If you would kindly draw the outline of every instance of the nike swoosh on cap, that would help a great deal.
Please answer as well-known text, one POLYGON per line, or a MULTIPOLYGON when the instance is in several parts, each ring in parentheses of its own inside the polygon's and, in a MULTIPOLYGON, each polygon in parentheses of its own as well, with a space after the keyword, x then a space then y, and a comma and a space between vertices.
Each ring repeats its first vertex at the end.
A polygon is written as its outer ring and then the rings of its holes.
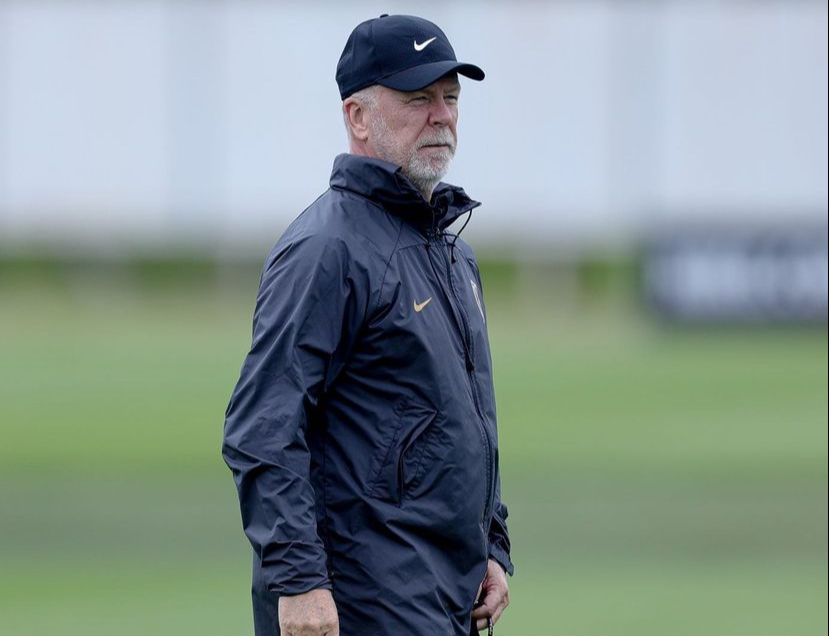
POLYGON ((437 36, 435 36, 427 40, 422 43, 418 43, 415 39, 414 44, 414 49, 419 52, 423 50, 431 43, 435 40, 437 36))

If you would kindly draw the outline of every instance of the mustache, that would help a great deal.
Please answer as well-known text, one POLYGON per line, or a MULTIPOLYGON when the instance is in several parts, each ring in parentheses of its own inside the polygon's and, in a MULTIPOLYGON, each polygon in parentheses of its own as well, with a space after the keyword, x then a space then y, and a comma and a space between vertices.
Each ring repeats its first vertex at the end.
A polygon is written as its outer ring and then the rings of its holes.
POLYGON ((418 149, 430 145, 448 145, 453 152, 456 146, 456 141, 452 133, 447 129, 444 130, 430 134, 430 135, 419 140, 417 146, 418 149))

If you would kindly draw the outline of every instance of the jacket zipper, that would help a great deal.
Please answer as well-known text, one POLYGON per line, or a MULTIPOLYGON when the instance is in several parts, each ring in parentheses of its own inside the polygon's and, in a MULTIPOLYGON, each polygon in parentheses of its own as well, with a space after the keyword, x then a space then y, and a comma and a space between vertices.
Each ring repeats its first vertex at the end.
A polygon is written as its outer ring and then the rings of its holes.
MULTIPOLYGON (((472 341, 467 319, 461 302, 452 283, 452 272, 451 265, 443 247, 438 242, 438 232, 428 232, 427 241, 427 254, 434 273, 440 285, 444 295, 452 308, 455 320, 461 328, 465 357, 465 366, 472 396, 478 418, 479 428, 486 451, 487 461, 486 468, 487 486, 485 507, 482 522, 486 522, 490 514, 493 485, 493 451, 490 437, 485 424, 476 383, 472 341), (440 248, 447 266, 449 290, 456 301, 453 303, 443 284, 443 278, 436 269, 429 246, 432 241, 440 248)), ((483 529, 488 533, 488 528, 483 529)))

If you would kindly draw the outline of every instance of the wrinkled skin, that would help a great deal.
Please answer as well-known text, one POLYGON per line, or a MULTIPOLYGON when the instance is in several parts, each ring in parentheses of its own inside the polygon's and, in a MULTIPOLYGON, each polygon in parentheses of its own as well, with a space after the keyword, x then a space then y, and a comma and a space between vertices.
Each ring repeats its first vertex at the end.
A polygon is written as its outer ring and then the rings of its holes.
POLYGON ((478 597, 480 605, 473 610, 472 618, 478 631, 487 629, 487 619, 491 617, 493 625, 499 620, 501 615, 509 604, 509 590, 506 573, 496 561, 489 559, 487 565, 487 573, 480 587, 478 597))
POLYGON ((315 589, 299 595, 279 597, 279 625, 282 636, 339 636, 339 624, 337 611, 331 592, 326 589, 315 589))

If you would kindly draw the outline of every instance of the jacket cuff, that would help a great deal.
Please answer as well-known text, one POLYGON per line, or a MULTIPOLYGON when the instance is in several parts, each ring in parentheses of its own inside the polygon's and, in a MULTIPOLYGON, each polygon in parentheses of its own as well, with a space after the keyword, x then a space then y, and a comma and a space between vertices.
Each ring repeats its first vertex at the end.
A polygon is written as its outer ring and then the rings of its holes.
MULTIPOLYGON (((317 584, 298 586, 294 585, 280 586, 279 596, 293 596, 305 593, 315 589, 325 589, 332 590, 333 588, 331 581, 327 579, 323 579, 317 584)), ((275 591, 277 590, 271 589, 268 591, 275 591)))
POLYGON ((496 544, 490 542, 488 553, 489 558, 493 559, 502 566, 506 573, 513 577, 514 573, 514 566, 508 553, 496 544))
POLYGON ((331 589, 332 585, 326 562, 326 552, 316 543, 288 542, 270 546, 266 557, 260 560, 262 576, 268 591, 287 596, 301 594, 320 587, 327 587, 331 589))

